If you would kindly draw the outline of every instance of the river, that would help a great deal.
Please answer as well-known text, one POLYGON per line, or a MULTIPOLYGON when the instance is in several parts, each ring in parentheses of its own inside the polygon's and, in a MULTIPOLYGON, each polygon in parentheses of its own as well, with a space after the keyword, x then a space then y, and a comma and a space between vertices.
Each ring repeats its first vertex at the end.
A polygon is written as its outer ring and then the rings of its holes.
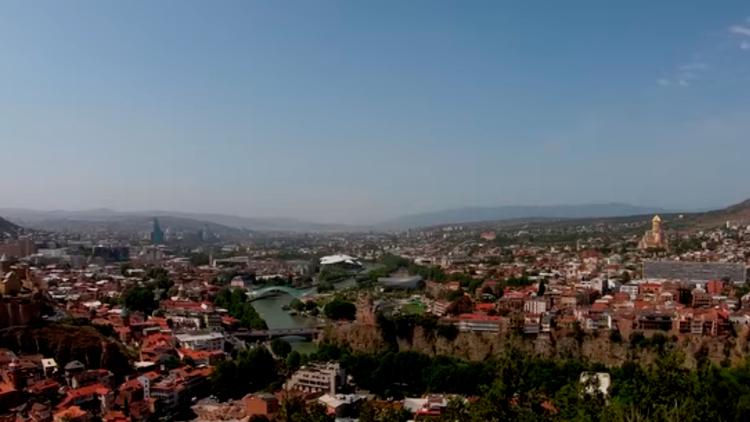
MULTIPOLYGON (((287 294, 278 294, 253 301, 252 304, 259 314, 266 322, 270 329, 302 328, 315 326, 319 321, 315 318, 293 315, 282 308, 290 304, 294 297, 287 294)), ((292 345, 293 349, 303 353, 310 353, 316 350, 315 344, 300 338, 293 338, 286 338, 292 345)), ((336 290, 345 289, 356 285, 356 279, 353 277, 334 284, 336 290)), ((377 266, 365 264, 364 270, 367 271, 377 266)))
MULTIPOLYGON (((316 318, 312 318, 301 316, 294 316, 282 308, 287 305, 293 300, 292 296, 285 293, 256 300, 252 303, 254 307, 260 315, 266 322, 269 328, 273 329, 294 328, 301 328, 315 326, 317 322, 316 318)), ((292 349, 302 354, 309 354, 315 352, 317 348, 316 344, 300 337, 286 337, 285 339, 291 344, 292 349)))
POLYGON ((293 299, 289 294, 279 294, 278 295, 262 298, 252 302, 253 306, 265 321, 270 329, 302 328, 315 326, 317 319, 301 316, 296 316, 290 315, 288 311, 281 309, 285 306, 290 304, 293 299))

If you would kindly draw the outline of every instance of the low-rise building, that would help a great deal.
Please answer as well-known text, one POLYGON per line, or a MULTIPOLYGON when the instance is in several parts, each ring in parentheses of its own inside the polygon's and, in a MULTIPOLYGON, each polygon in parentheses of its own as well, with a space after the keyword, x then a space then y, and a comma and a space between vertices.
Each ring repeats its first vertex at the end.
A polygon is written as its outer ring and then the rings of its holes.
POLYGON ((246 411, 246 416, 251 418, 254 416, 264 416, 272 419, 279 411, 280 407, 278 398, 271 394, 263 393, 258 394, 252 394, 244 397, 243 402, 244 400, 246 411))
POLYGON ((183 348, 199 351, 218 351, 223 350, 224 340, 224 334, 217 332, 208 332, 210 333, 194 334, 180 334, 176 335, 177 340, 183 348))
POLYGON ((315 364, 301 368, 292 375, 285 385, 286 389, 297 390, 305 392, 315 392, 335 394, 339 386, 343 384, 345 380, 345 373, 338 363, 328 363, 324 364, 315 364))
POLYGON ((459 331, 466 332, 484 332, 497 333, 501 331, 500 326, 503 319, 499 316, 492 316, 480 314, 461 314, 455 320, 455 324, 459 331))
POLYGON ((524 312, 534 314, 544 314, 547 310, 547 301, 543 299, 539 298, 534 299, 526 300, 524 304, 524 312))

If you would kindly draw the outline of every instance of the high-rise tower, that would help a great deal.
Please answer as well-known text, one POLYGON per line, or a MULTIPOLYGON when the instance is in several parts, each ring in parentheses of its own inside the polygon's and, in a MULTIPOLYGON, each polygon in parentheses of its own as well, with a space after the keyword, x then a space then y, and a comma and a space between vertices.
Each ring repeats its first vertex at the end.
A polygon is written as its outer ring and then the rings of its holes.
POLYGON ((156 245, 164 243, 164 233, 160 226, 158 218, 153 218, 153 225, 151 235, 151 240, 152 244, 156 245))

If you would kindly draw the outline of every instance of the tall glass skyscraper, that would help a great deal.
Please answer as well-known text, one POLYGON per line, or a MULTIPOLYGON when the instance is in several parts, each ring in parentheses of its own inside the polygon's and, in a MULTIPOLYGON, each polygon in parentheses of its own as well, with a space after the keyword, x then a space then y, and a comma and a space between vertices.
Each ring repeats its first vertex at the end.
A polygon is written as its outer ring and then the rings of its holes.
POLYGON ((164 243, 164 233, 160 226, 158 218, 153 218, 153 226, 152 230, 151 237, 152 244, 156 245, 164 243))

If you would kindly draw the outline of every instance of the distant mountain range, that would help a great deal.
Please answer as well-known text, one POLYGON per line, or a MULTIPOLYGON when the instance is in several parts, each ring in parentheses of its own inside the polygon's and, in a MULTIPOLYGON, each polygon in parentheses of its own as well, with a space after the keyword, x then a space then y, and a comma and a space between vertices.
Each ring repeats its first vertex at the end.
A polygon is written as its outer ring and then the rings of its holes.
POLYGON ((608 203, 604 204, 570 205, 538 206, 508 206, 486 207, 470 207, 407 215, 377 225, 378 228, 394 230, 401 229, 478 222, 486 222, 517 219, 557 219, 598 218, 619 217, 669 212, 664 209, 656 207, 642 207, 619 203, 608 203))
MULTIPOLYGON (((98 229, 149 230, 152 217, 159 217, 163 228, 171 228, 176 230, 197 231, 207 226, 211 232, 223 235, 240 235, 247 231, 266 232, 333 232, 390 231, 454 224, 516 220, 608 218, 673 213, 677 211, 654 207, 635 206, 622 203, 605 203, 580 205, 470 207, 408 215, 370 226, 357 226, 317 223, 288 218, 254 218, 212 213, 198 213, 167 211, 147 211, 123 212, 106 209, 75 211, 54 210, 46 211, 12 208, 0 209, 0 214, 10 221, 0 219, 0 232, 20 229, 17 225, 36 229, 76 231, 98 229)), ((685 222, 691 225, 704 226, 722 224, 728 220, 744 224, 750 222, 750 199, 742 203, 714 211, 685 213, 685 222)))
POLYGON ((154 216, 119 216, 108 219, 103 218, 91 219, 76 219, 70 218, 50 219, 24 223, 27 227, 47 231, 79 233, 105 231, 115 233, 131 233, 146 232, 152 230, 153 217, 157 217, 163 229, 197 235, 202 229, 207 229, 209 233, 220 236, 225 239, 234 239, 247 237, 248 231, 241 229, 217 224, 210 222, 166 215, 156 215, 154 216))
POLYGON ((118 227, 129 225, 137 226, 143 229, 144 224, 150 224, 152 217, 158 217, 164 228, 171 227, 177 230, 200 230, 206 224, 220 227, 208 227, 215 233, 229 229, 235 229, 265 232, 327 232, 356 230, 357 228, 341 225, 313 223, 289 218, 256 218, 210 213, 198 213, 156 210, 127 212, 104 209, 81 210, 77 211, 59 210, 46 211, 16 208, 0 209, 0 215, 18 224, 28 227, 52 230, 63 228, 72 231, 86 227, 90 228, 94 225, 111 228, 112 224, 117 223, 118 227))

